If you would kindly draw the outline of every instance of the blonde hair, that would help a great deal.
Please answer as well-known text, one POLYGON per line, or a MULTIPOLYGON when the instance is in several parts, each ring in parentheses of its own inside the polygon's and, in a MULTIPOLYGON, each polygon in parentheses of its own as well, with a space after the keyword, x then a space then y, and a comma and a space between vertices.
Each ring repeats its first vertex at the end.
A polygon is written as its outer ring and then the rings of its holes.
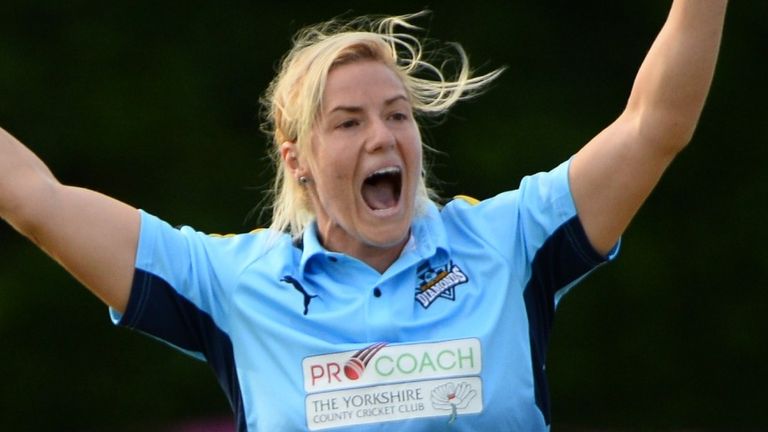
MULTIPOLYGON (((361 17, 345 23, 334 20, 309 27, 300 31, 294 39, 292 48, 281 62, 280 70, 269 86, 262 101, 265 111, 264 130, 272 136, 273 148, 270 153, 275 163, 276 173, 273 187, 272 218, 271 229, 282 232, 288 232, 293 236, 299 236, 314 216, 304 187, 292 179, 286 166, 281 162, 280 147, 284 142, 293 142, 305 159, 311 162, 310 142, 311 130, 319 114, 327 76, 334 67, 358 61, 376 60, 390 67, 400 78, 408 94, 415 115, 441 115, 458 101, 476 95, 502 72, 503 68, 473 78, 467 56, 460 45, 454 44, 459 62, 458 71, 454 79, 446 79, 442 70, 425 59, 422 41, 410 34, 402 32, 420 29, 408 21, 426 13, 421 13, 381 18, 361 17)), ((422 177, 417 191, 416 212, 423 211, 426 203, 435 197, 426 184, 427 173, 422 168, 422 177)))

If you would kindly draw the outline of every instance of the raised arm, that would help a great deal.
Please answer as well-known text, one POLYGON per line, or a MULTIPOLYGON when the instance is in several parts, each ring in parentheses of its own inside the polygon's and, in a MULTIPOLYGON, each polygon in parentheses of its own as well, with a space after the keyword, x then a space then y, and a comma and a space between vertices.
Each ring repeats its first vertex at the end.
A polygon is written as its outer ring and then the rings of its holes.
POLYGON ((51 256, 106 303, 120 311, 124 311, 130 291, 139 230, 139 215, 137 210, 123 203, 93 191, 60 184, 46 166, 29 149, 0 127, 0 216, 51 256))
POLYGON ((599 134, 577 153, 572 162, 569 175, 572 191, 580 219, 593 246, 601 253, 607 253, 616 242, 675 156, 687 145, 693 134, 711 84, 720 43, 727 0, 675 0, 666 22, 652 46, 639 71, 626 107, 618 119, 599 134))

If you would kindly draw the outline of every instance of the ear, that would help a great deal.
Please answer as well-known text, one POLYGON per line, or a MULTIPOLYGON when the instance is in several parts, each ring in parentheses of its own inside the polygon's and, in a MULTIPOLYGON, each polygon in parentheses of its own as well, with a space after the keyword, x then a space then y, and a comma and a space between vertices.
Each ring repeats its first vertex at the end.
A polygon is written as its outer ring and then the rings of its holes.
POLYGON ((306 170, 300 162, 296 143, 291 141, 286 141, 281 144, 280 149, 280 155, 283 162, 290 172, 293 177, 297 179, 301 176, 306 174, 306 170))

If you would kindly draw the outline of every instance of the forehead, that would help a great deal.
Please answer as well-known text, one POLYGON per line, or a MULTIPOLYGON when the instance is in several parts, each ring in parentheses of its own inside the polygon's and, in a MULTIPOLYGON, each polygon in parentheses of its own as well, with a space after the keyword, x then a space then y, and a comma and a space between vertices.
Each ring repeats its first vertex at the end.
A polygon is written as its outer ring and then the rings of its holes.
POLYGON ((323 94, 323 112, 329 112, 339 105, 346 105, 363 106, 371 104, 380 104, 399 96, 403 97, 408 100, 406 89, 397 73, 384 63, 376 61, 359 61, 336 66, 329 72, 323 94))

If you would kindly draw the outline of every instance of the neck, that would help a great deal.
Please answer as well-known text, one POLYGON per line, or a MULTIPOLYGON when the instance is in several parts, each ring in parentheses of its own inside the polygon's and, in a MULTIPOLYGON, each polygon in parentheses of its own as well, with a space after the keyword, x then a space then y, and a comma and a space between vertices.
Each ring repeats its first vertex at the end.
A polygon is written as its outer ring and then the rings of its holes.
MULTIPOLYGON (((318 226, 318 233, 321 244, 327 249, 331 251, 343 253, 359 260, 365 263, 376 270, 380 273, 384 273, 398 258, 409 239, 410 233, 397 243, 390 246, 379 246, 366 243, 357 239, 346 238, 330 235, 334 228, 330 226, 318 226)), ((337 225, 335 228, 340 229, 337 225)))
POLYGON ((372 246, 365 247, 358 251, 350 254, 352 256, 364 262, 382 274, 395 262, 400 255, 408 239, 395 246, 385 248, 372 246))

